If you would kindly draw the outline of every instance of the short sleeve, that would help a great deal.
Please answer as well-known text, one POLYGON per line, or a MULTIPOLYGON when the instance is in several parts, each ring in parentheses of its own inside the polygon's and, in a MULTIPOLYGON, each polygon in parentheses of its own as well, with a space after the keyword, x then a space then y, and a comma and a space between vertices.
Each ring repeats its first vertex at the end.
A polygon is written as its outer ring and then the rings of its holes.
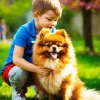
POLYGON ((14 43, 13 41, 14 45, 17 45, 22 47, 25 48, 25 47, 27 43, 28 36, 28 32, 26 30, 24 26, 21 26, 16 33, 14 37, 14 41, 13 39, 14 43))

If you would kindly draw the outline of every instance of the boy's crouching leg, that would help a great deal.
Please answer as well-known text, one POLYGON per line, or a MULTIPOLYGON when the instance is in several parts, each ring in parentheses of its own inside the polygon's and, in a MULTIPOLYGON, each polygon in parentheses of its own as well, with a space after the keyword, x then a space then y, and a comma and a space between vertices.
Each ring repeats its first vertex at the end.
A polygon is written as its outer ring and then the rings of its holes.
POLYGON ((12 87, 12 100, 26 100, 25 95, 24 95, 26 91, 23 91, 26 89, 23 89, 23 87, 25 84, 27 80, 28 76, 28 72, 24 70, 17 66, 14 66, 9 72, 8 77, 9 75, 9 80, 12 87))

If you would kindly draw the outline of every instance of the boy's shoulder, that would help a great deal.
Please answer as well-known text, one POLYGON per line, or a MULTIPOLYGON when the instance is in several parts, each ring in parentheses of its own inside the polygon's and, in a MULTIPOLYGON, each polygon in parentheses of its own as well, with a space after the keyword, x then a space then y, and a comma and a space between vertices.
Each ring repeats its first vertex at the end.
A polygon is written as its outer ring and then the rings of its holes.
POLYGON ((33 27, 34 25, 34 19, 32 19, 32 20, 22 25, 21 27, 23 27, 27 29, 31 29, 36 27, 33 27))
POLYGON ((20 34, 21 32, 21 35, 26 34, 26 35, 30 35, 30 34, 34 36, 36 35, 35 24, 34 23, 34 19, 32 19, 32 20, 20 26, 18 30, 17 29, 17 34, 20 34))

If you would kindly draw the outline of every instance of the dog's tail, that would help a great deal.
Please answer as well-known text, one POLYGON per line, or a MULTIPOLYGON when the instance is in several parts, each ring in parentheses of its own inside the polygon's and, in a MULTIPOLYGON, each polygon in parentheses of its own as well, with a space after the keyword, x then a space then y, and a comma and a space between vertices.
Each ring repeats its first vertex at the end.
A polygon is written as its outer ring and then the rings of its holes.
POLYGON ((93 89, 87 89, 85 88, 83 95, 83 99, 81 100, 100 100, 100 92, 93 89))

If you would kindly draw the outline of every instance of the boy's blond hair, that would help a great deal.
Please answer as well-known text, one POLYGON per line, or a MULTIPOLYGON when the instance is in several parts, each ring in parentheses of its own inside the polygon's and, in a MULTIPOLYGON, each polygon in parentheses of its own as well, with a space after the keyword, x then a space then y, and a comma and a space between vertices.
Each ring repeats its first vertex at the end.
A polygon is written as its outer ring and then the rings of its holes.
POLYGON ((36 11, 41 15, 47 11, 48 10, 53 10, 56 15, 61 16, 62 12, 62 8, 60 3, 59 0, 33 0, 32 3, 32 9, 33 13, 36 11))

